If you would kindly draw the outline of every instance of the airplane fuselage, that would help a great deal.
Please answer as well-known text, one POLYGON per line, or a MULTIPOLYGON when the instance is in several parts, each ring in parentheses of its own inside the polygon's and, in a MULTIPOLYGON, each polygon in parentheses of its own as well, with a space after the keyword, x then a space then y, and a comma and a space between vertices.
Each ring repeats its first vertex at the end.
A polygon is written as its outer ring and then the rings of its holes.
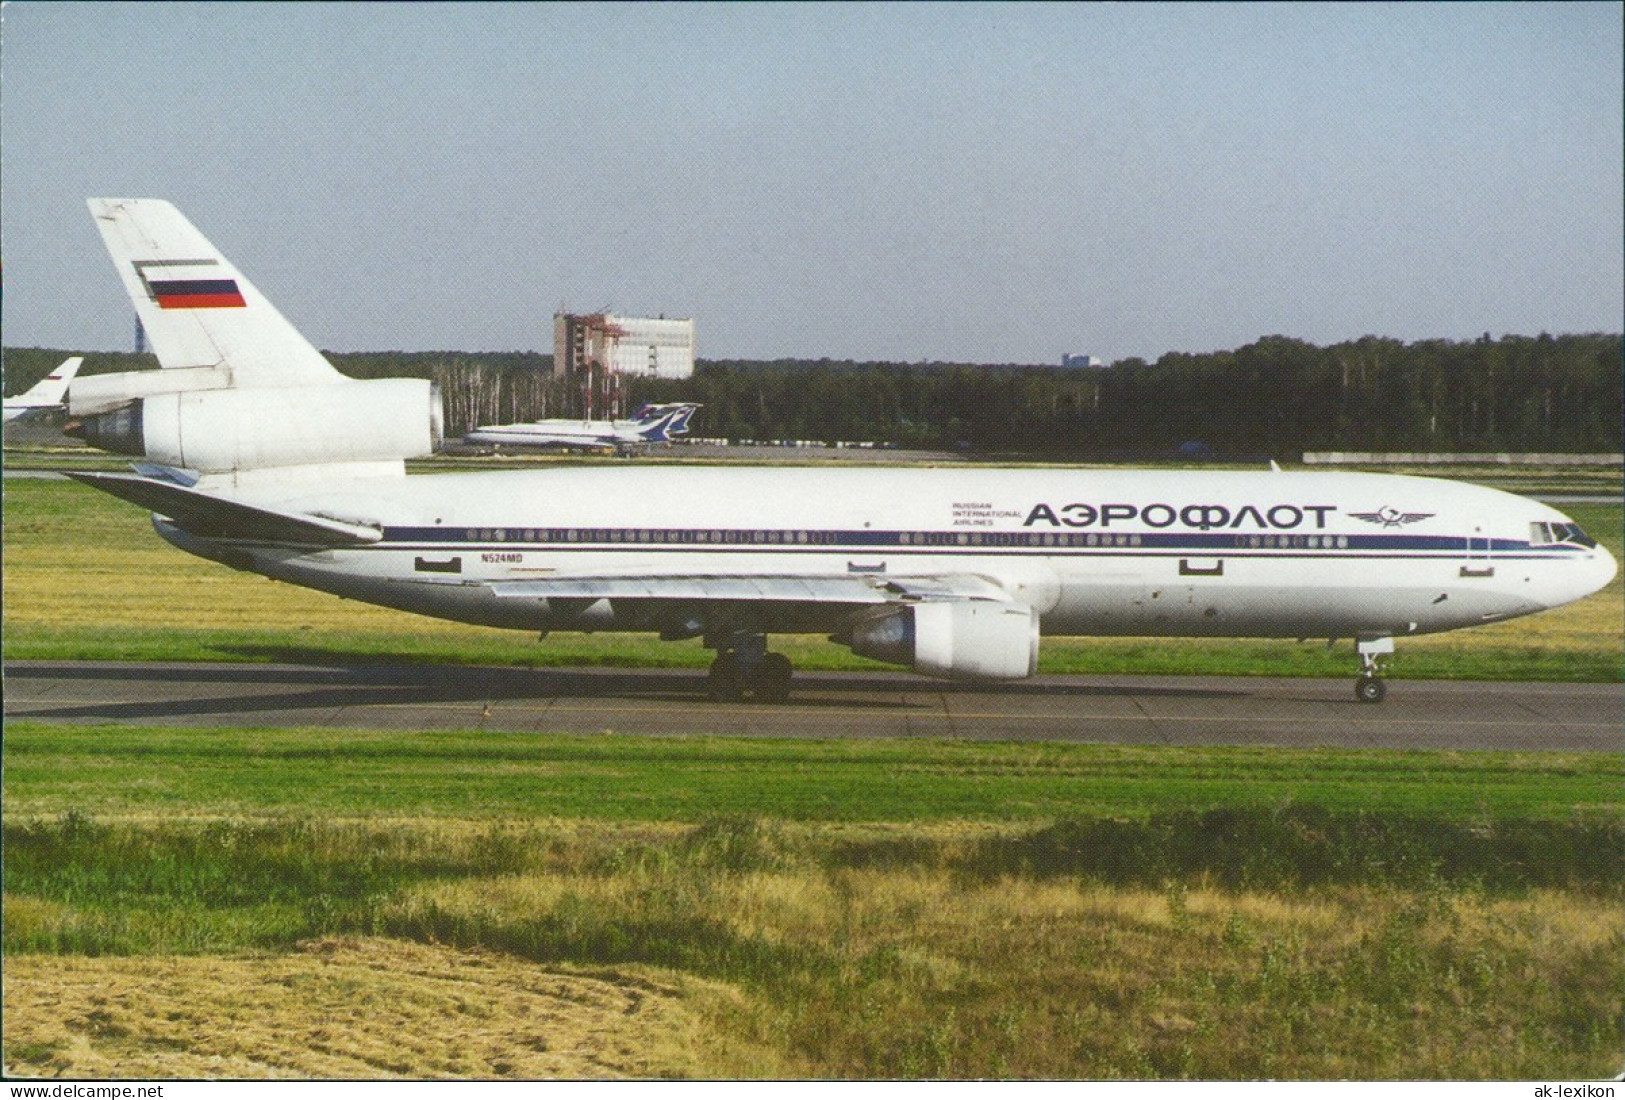
POLYGON ((561 420, 522 424, 481 427, 464 435, 465 442, 478 444, 541 447, 607 448, 643 442, 631 428, 624 429, 606 422, 574 421, 561 420))
MULTIPOLYGON (((533 630, 662 629, 673 599, 642 600, 634 593, 590 600, 516 595, 527 581, 577 576, 812 577, 862 578, 879 591, 896 579, 949 575, 981 578, 1007 599, 1034 609, 1044 634, 1375 638, 1452 630, 1546 610, 1596 590, 1614 574, 1613 557, 1592 543, 1560 539, 1571 521, 1550 507, 1499 491, 1447 481, 1376 474, 935 469, 743 469, 676 467, 429 475, 359 481, 347 487, 222 492, 248 502, 377 525, 383 537, 371 545, 337 549, 202 539, 160 522, 159 531, 182 548, 276 578, 378 604, 460 621, 533 630)), ((838 632, 860 607, 786 597, 755 608, 764 630, 838 632)), ((695 603, 726 602, 696 590, 695 603)))

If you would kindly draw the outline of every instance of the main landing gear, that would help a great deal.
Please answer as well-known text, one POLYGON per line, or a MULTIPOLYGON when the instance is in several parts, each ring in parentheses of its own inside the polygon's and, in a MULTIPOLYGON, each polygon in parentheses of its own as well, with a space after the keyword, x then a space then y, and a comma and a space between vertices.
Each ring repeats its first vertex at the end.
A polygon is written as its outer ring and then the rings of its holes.
POLYGON ((748 695, 761 702, 782 702, 788 697, 793 670, 791 662, 781 654, 767 652, 765 635, 736 633, 720 640, 714 647, 719 652, 709 669, 708 691, 711 698, 720 701, 737 701, 748 695))
POLYGON ((1369 639, 1357 639, 1356 647, 1362 661, 1363 671, 1354 684, 1356 698, 1363 703, 1374 704, 1382 701, 1386 693, 1386 681, 1380 678, 1385 662, 1381 659, 1394 653, 1395 647, 1391 636, 1369 639))

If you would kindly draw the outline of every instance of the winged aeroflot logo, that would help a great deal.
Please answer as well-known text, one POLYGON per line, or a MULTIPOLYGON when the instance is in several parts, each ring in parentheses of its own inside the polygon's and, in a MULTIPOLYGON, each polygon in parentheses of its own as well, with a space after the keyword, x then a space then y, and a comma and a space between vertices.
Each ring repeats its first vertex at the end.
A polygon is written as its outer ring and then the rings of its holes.
POLYGON ((1386 528, 1405 526, 1432 517, 1436 513, 1422 513, 1402 512, 1390 506, 1384 506, 1375 512, 1359 513, 1347 513, 1353 517, 1370 523, 1379 524, 1386 528))

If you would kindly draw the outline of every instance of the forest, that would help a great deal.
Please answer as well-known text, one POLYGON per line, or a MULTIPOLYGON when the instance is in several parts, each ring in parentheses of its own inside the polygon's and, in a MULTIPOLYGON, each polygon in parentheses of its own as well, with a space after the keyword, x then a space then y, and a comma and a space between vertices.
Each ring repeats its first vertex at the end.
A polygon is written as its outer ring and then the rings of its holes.
MULTIPOLYGON (((1410 342, 1372 336, 1324 347, 1286 336, 1268 336, 1229 352, 1165 354, 1152 363, 1133 357, 1093 370, 1026 365, 911 364, 818 360, 701 360, 689 380, 625 378, 619 401, 627 412, 646 401, 698 401, 705 406, 694 422, 695 436, 732 439, 865 440, 902 446, 1057 459, 1147 459, 1182 455, 1230 460, 1295 459, 1301 452, 1331 450, 1616 453, 1623 449, 1625 341, 1617 334, 1486 336, 1472 341, 1429 340, 1410 342)), ((531 352, 331 352, 333 365, 351 377, 430 376, 442 386, 449 439, 482 424, 582 414, 583 385, 551 377, 552 356, 531 352)), ((5 354, 6 390, 20 392, 72 351, 7 348, 5 354)), ((127 353, 86 353, 85 375, 154 366, 152 357, 127 353)))

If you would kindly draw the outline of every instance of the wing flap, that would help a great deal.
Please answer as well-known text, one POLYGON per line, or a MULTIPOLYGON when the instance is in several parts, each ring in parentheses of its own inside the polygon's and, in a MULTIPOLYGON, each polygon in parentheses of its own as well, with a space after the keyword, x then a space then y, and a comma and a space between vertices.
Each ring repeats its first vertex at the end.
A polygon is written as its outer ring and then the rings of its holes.
POLYGON ((864 582, 862 577, 732 576, 577 576, 492 582, 492 589, 499 598, 701 600, 848 603, 882 603, 890 599, 884 591, 864 582))
POLYGON ((179 484, 138 476, 67 471, 70 478, 169 518, 184 531, 206 538, 225 538, 331 546, 362 545, 379 541, 382 533, 377 528, 309 515, 290 513, 224 499, 179 484))
POLYGON ((857 605, 890 603, 908 600, 943 600, 976 599, 1008 601, 1009 594, 989 579, 970 575, 948 575, 911 578, 889 578, 876 575, 780 575, 728 574, 706 575, 578 575, 491 582, 490 587, 498 598, 522 598, 812 603, 857 605))

